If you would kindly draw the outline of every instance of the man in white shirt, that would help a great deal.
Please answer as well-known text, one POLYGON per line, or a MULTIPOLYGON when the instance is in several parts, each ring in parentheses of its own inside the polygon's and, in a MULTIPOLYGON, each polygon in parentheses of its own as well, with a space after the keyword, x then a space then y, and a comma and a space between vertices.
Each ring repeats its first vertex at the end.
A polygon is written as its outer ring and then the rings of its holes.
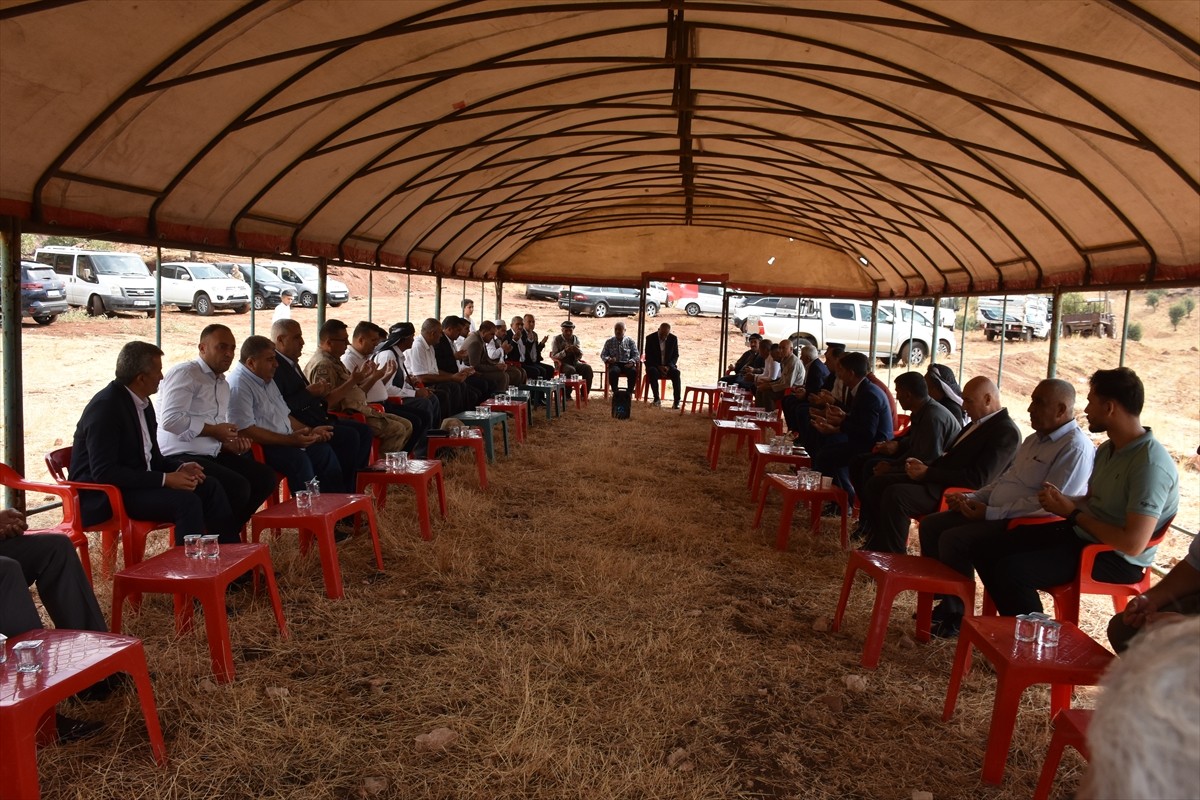
POLYGON ((444 415, 451 416, 475 406, 467 401, 474 398, 464 382, 473 373, 457 369, 442 371, 439 367, 435 346, 444 338, 441 324, 437 319, 429 318, 422 323, 419 336, 415 337, 411 348, 406 352, 408 371, 413 380, 427 386, 439 399, 444 415))
POLYGON ((425 387, 416 385, 408 374, 407 360, 405 355, 413 346, 415 339, 415 327, 408 322, 394 324, 388 331, 385 339, 376 345, 373 357, 377 365, 386 369, 390 363, 395 363, 395 372, 384 388, 390 401, 421 410, 428 416, 430 429, 439 428, 443 418, 439 400, 435 394, 425 387))
POLYGON ((176 365, 166 372, 159 389, 161 421, 157 433, 157 441, 164 456, 182 458, 201 464, 208 480, 214 480, 222 486, 229 501, 235 526, 240 529, 261 505, 276 489, 278 481, 272 468, 247 456, 251 446, 250 440, 239 435, 236 426, 228 421, 230 389, 224 375, 233 362, 237 343, 229 328, 217 323, 202 329, 198 346, 199 358, 176 365))
POLYGON ((292 319, 290 309, 294 299, 294 291, 289 288, 284 288, 281 293, 281 301, 279 305, 275 307, 272 319, 272 323, 285 319, 292 319))
POLYGON ((368 361, 372 361, 379 369, 378 379, 364 387, 368 403, 377 403, 383 405, 385 412, 405 419, 412 425, 412 433, 408 443, 408 450, 417 458, 426 458, 427 434, 432 426, 432 420, 428 407, 419 409, 419 403, 407 402, 402 394, 392 396, 390 388, 397 388, 392 384, 396 374, 402 370, 402 359, 394 356, 380 360, 374 357, 378 346, 387 337, 387 332, 377 325, 368 321, 361 321, 356 326, 351 336, 350 344, 340 358, 343 365, 352 373, 368 361))

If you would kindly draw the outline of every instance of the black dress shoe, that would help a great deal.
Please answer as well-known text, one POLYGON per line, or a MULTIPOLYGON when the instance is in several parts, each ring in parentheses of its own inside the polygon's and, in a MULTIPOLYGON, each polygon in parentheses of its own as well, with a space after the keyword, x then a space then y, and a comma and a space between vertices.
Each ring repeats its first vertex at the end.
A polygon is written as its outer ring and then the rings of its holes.
POLYGON ((55 717, 58 739, 62 743, 77 741, 94 735, 104 727, 104 723, 72 719, 56 712, 55 717))
POLYGON ((946 618, 934 621, 931 627, 931 636, 937 638, 947 639, 958 638, 960 631, 961 623, 961 619, 946 618))

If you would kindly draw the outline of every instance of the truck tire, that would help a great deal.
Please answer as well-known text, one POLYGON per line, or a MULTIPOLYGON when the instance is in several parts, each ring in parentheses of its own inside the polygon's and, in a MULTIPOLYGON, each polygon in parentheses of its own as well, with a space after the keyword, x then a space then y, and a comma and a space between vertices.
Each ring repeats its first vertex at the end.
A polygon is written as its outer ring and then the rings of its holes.
POLYGON ((903 344, 898 354, 898 359, 900 364, 910 367, 919 367, 925 361, 928 356, 928 347, 922 342, 915 340, 911 340, 903 344))
POLYGON ((1032 330, 1026 328, 1021 331, 1020 337, 1021 341, 1026 342, 1030 342, 1032 339, 1032 330))
POLYGON ((58 314, 47 314, 45 315, 37 315, 33 317, 34 321, 39 325, 44 326, 52 324, 57 318, 58 314))
POLYGON ((645 308, 645 312, 646 316, 652 318, 658 315, 658 305, 653 302, 648 302, 645 308))
POLYGON ((602 301, 598 301, 593 308, 593 315, 598 318, 606 317, 608 313, 608 305, 602 301))
POLYGON ((986 330, 985 334, 987 341, 991 342, 995 341, 996 337, 996 332, 992 330, 986 330))
POLYGON ((210 316, 213 312, 211 301, 206 293, 200 292, 194 298, 193 306, 199 316, 210 316))
POLYGON ((88 299, 87 310, 88 316, 97 317, 104 317, 111 318, 115 316, 115 312, 111 312, 106 309, 103 298, 98 295, 93 295, 88 299))

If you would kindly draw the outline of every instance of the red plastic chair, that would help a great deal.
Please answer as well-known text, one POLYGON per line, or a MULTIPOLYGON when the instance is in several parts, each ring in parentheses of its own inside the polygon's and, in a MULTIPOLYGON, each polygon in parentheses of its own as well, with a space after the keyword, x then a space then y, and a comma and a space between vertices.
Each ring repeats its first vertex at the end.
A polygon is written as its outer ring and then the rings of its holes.
POLYGON ((27 530, 25 535, 50 534, 60 534, 68 536, 77 550, 86 576, 89 583, 93 582, 88 538, 82 530, 77 494, 74 489, 66 486, 38 483, 26 480, 7 464, 0 463, 0 485, 22 491, 36 491, 58 496, 62 502, 63 519, 58 525, 48 528, 27 530))
POLYGON ((111 519, 88 528, 100 532, 102 549, 101 572, 104 577, 111 577, 115 565, 117 540, 121 542, 126 567, 143 561, 147 536, 154 531, 167 531, 174 542, 174 526, 171 522, 138 520, 130 517, 125 509, 121 492, 113 485, 70 481, 68 473, 73 447, 63 447, 46 453, 45 460, 50 475, 60 484, 76 490, 92 490, 105 492, 112 510, 111 519))
POLYGON ((142 643, 134 637, 88 631, 34 629, 8 640, 8 648, 23 640, 41 640, 43 644, 42 669, 34 676, 23 675, 12 667, 0 672, 0 741, 4 741, 4 758, 0 760, 0 793, 3 797, 36 800, 40 795, 36 750, 38 740, 49 741, 55 734, 55 708, 58 703, 118 672, 130 673, 136 686, 154 760, 161 766, 167 757, 142 643))
MULTIPOLYGON (((1095 561, 1099 554, 1116 550, 1112 546, 1104 544, 1089 544, 1083 550, 1077 575, 1073 582, 1053 587, 1046 590, 1053 597, 1056 619, 1079 624, 1081 596, 1085 594, 1106 595, 1111 597, 1115 613, 1122 612, 1131 598, 1143 593, 1149 589, 1151 570, 1147 568, 1143 570, 1141 579, 1132 583, 1121 584, 1098 581, 1092 577, 1095 561)), ((1160 543, 1169 530, 1174 519, 1173 515, 1153 536, 1147 546, 1154 546, 1160 543)))
POLYGON ((894 431, 894 438, 899 436, 909 428, 911 423, 911 418, 909 414, 905 413, 898 413, 896 417, 897 422, 894 431))
POLYGON ((1077 750, 1086 760, 1091 760, 1087 744, 1087 732, 1093 712, 1087 709, 1066 709, 1055 715, 1053 723, 1054 731, 1040 777, 1032 800, 1048 800, 1065 747, 1069 745, 1077 750))

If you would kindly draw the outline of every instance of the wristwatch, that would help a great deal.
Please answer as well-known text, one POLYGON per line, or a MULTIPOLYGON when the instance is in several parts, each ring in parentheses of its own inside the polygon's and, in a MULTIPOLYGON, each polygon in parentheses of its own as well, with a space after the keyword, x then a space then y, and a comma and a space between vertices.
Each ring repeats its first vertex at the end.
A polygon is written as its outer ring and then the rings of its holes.
POLYGON ((1082 512, 1082 509, 1076 508, 1066 516, 1066 521, 1073 526, 1078 526, 1078 518, 1082 512))

